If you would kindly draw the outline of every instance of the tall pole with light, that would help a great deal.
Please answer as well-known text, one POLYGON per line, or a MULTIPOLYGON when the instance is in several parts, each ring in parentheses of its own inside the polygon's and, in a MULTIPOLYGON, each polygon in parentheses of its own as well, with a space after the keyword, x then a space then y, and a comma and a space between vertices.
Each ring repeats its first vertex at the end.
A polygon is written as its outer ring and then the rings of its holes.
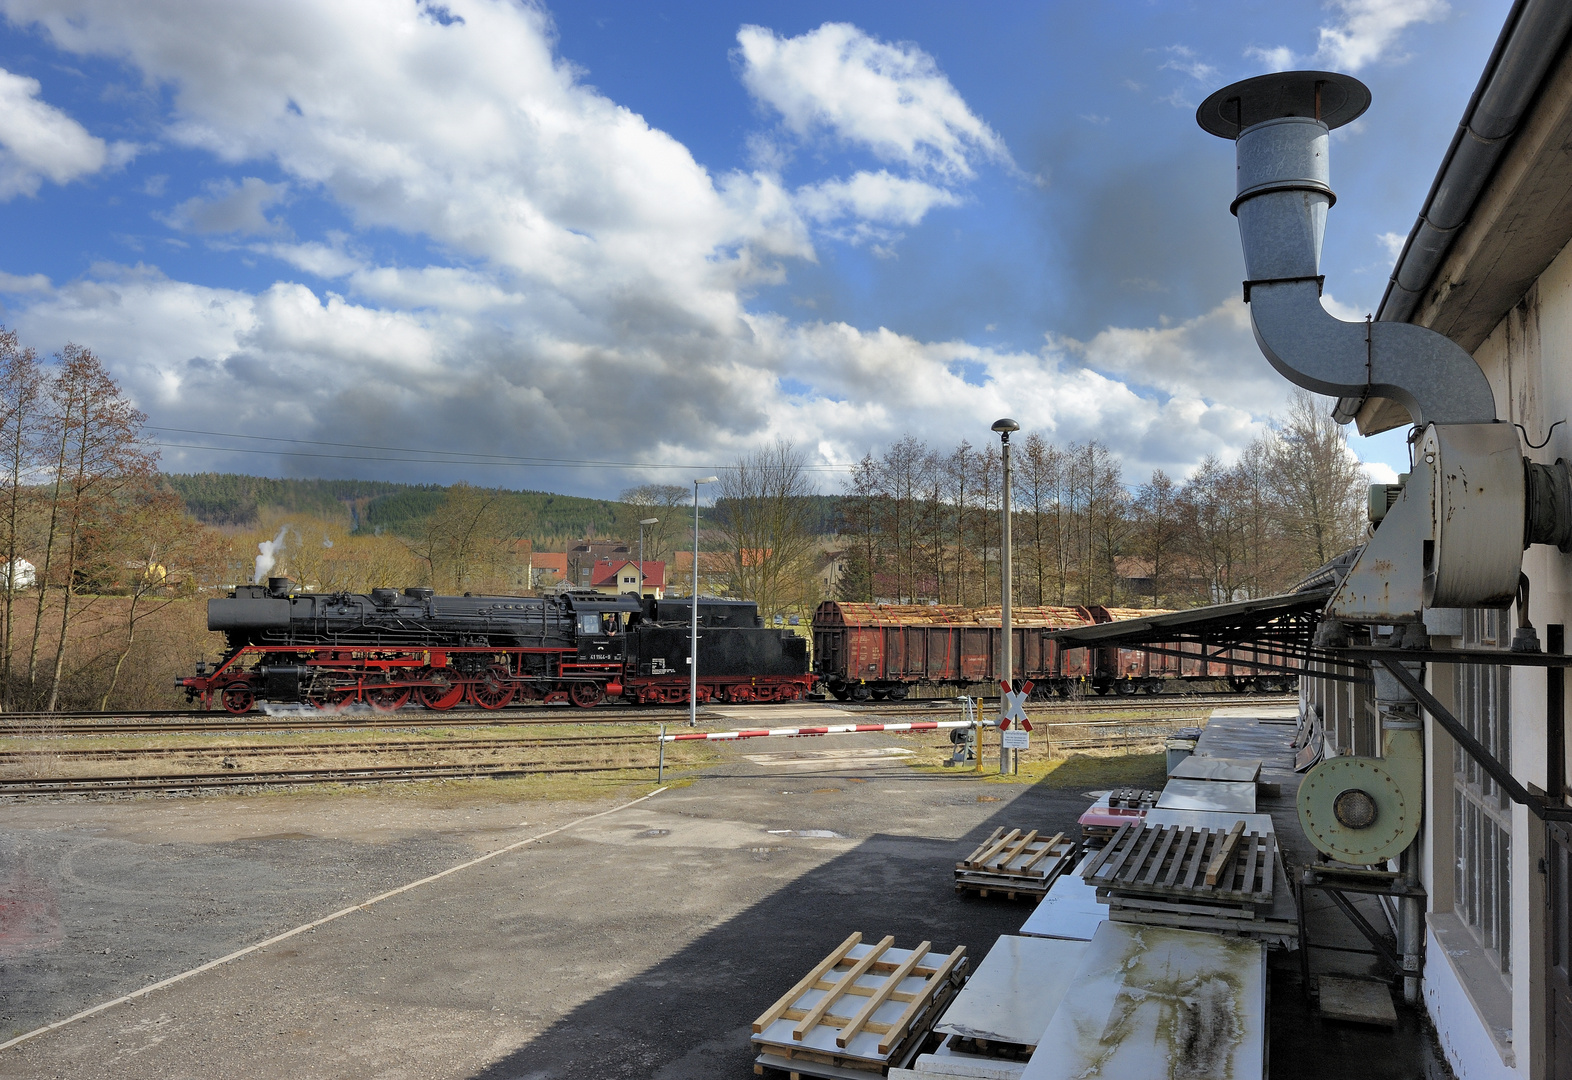
MULTIPOLYGON (((1001 435, 1002 483, 1001 571, 1002 583, 1001 621, 1001 682, 1014 691, 1012 615, 1012 595, 1011 480, 1010 434, 1019 430, 1020 425, 1011 418, 996 420, 991 429, 1001 435)), ((1003 773, 1008 755, 1001 745, 1000 769, 1003 773)))
POLYGON ((644 594, 645 568, 644 539, 644 528, 658 523, 660 519, 653 517, 639 520, 639 567, 640 571, 639 578, 639 595, 642 601, 644 594))
POLYGON ((696 726, 697 690, 698 593, 699 535, 699 485, 718 482, 717 476, 694 479, 694 527, 692 592, 690 597, 691 611, 690 654, 689 658, 690 676, 690 727, 696 726))

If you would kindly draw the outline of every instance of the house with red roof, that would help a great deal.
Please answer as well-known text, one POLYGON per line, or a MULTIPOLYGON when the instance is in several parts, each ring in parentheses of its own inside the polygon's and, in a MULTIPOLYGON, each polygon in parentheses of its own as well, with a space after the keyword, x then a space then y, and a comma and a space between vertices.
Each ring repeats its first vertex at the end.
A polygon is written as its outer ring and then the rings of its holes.
POLYGON ((630 592, 657 599, 663 598, 666 564, 662 561, 647 561, 643 563, 642 582, 640 578, 640 565, 637 560, 615 559, 602 559, 592 565, 589 588, 612 596, 630 592))

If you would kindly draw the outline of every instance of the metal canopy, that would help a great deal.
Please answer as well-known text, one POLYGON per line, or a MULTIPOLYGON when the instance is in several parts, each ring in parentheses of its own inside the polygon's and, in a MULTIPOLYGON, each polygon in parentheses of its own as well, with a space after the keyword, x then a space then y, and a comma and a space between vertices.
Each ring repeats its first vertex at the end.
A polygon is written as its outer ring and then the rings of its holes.
MULTIPOLYGON (((1298 673, 1306 661, 1316 661, 1329 666, 1363 668, 1363 664, 1351 664, 1336 653, 1313 647, 1314 632, 1334 585, 1326 584, 1298 592, 1118 621, 1049 631, 1045 635, 1064 648, 1113 647, 1222 662, 1267 671, 1298 673), (1257 659, 1253 661, 1227 655, 1230 650, 1243 646, 1254 648, 1257 659)), ((1351 676, 1325 671, 1316 673, 1321 677, 1345 680, 1351 676)), ((1364 682, 1367 676, 1354 676, 1364 682)))

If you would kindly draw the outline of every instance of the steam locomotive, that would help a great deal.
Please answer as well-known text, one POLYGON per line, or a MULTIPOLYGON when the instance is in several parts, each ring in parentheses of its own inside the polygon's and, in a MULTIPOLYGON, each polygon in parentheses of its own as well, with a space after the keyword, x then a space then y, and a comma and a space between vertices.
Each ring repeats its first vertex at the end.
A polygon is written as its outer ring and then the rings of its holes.
MULTIPOLYGON (((226 598, 209 600, 208 629, 226 634, 227 650, 221 662, 175 681, 188 700, 244 714, 260 701, 334 707, 361 702, 388 712, 414 701, 430 709, 447 710, 463 703, 492 711, 516 702, 569 702, 587 708, 613 697, 636 703, 672 703, 688 701, 691 598, 656 599, 577 592, 553 596, 437 596, 431 588, 373 589, 369 594, 300 592, 287 578, 270 578, 267 585, 237 586, 226 598)), ((806 640, 788 631, 764 627, 752 602, 699 597, 698 700, 731 702, 786 701, 801 699, 816 681, 808 667, 806 640)))

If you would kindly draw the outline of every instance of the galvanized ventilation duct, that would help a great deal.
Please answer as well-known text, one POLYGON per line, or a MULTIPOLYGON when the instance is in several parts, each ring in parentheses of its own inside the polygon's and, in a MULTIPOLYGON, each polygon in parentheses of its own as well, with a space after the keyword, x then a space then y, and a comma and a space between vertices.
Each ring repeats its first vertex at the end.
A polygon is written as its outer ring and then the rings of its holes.
POLYGON ((1319 301, 1323 279, 1319 264, 1327 211, 1336 199, 1329 182, 1329 131, 1359 117, 1371 102, 1368 90, 1352 77, 1328 72, 1286 72, 1249 79, 1217 91, 1202 104, 1196 119, 1210 133, 1237 141, 1238 194, 1231 208, 1238 218, 1247 274, 1244 290, 1258 344, 1272 365, 1294 384, 1336 398, 1385 397, 1401 402, 1418 424, 1488 423, 1496 419, 1491 387, 1473 358, 1444 336, 1406 323, 1344 322, 1327 313, 1319 301))

